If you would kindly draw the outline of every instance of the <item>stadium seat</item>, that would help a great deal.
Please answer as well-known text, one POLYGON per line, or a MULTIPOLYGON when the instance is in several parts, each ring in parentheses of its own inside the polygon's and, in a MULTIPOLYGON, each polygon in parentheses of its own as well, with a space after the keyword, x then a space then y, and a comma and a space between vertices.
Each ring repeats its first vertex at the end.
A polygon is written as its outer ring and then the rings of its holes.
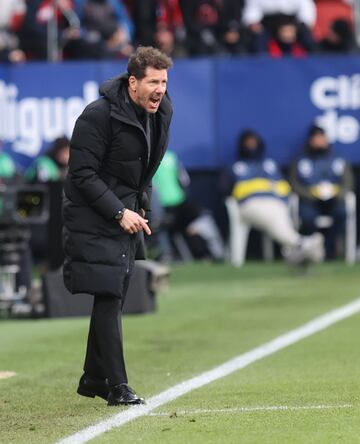
MULTIPOLYGON (((350 191, 345 194, 346 217, 344 245, 345 255, 345 260, 347 264, 354 264, 356 260, 356 250, 357 246, 356 233, 356 197, 354 192, 350 191)), ((289 202, 291 214, 296 228, 299 228, 301 222, 299 216, 299 198, 296 194, 292 194, 289 202)), ((333 219, 329 216, 320 216, 315 220, 315 224, 319 230, 329 228, 333 223, 333 219)))
MULTIPOLYGON (((241 267, 245 263, 248 240, 251 227, 249 226, 241 220, 241 212, 237 200, 232 197, 227 197, 225 200, 225 207, 226 205, 229 221, 229 255, 231 264, 237 267, 241 267)), ((270 261, 274 259, 274 247, 272 239, 267 235, 263 233, 262 240, 263 255, 265 260, 270 261)))
POLYGON ((341 0, 317 0, 316 4, 317 12, 317 19, 315 25, 313 29, 313 33, 316 40, 322 39, 328 34, 330 26, 333 21, 337 19, 343 19, 353 23, 353 14, 352 7, 348 2, 341 0))

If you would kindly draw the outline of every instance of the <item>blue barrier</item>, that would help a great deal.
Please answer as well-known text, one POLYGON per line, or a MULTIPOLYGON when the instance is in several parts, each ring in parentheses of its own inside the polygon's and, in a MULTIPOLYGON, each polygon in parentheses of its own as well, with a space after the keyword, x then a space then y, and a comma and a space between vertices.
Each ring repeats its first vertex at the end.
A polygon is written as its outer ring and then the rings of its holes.
MULTIPOLYGON (((267 57, 183 60, 178 60, 170 74, 169 89, 174 105, 174 119, 171 129, 170 144, 188 168, 211 169, 233 162, 238 133, 245 128, 258 129, 267 143, 269 154, 283 164, 287 164, 302 145, 309 126, 315 119, 324 125, 335 148, 353 164, 360 163, 360 153, 358 149, 360 134, 360 56, 314 56, 304 59, 290 59, 274 60, 267 57)), ((6 151, 11 152, 19 165, 25 167, 59 135, 71 135, 74 122, 86 104, 97 97, 99 85, 105 80, 125 71, 125 63, 68 62, 59 64, 34 63, 18 66, 0 66, 0 137, 6 151)))

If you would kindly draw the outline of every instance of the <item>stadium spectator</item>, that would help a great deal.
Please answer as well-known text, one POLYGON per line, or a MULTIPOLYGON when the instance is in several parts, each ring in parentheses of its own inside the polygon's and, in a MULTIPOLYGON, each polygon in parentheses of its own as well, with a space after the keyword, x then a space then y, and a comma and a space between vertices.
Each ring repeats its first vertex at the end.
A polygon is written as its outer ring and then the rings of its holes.
MULTIPOLYGON (((89 31, 82 26, 78 12, 81 9, 79 4, 75 4, 70 0, 57 0, 55 11, 56 26, 54 39, 51 43, 58 54, 57 58, 80 59, 113 59, 119 56, 117 48, 111 47, 104 41, 99 33, 89 31)), ((51 58, 50 49, 50 45, 48 41, 49 33, 49 25, 54 17, 54 3, 49 0, 33 0, 27 2, 27 11, 22 25, 18 32, 22 48, 30 59, 43 59, 51 58)))
POLYGON ((316 9, 313 0, 245 0, 245 4, 243 14, 243 20, 246 25, 252 27, 270 26, 277 23, 277 21, 281 15, 295 16, 299 22, 305 24, 309 29, 313 27, 316 17, 316 9))
POLYGON ((181 0, 180 2, 183 14, 187 37, 187 45, 190 55, 210 55, 220 53, 227 53, 236 54, 245 51, 246 42, 244 31, 241 21, 242 6, 243 2, 238 0, 224 0, 220 2, 215 0, 192 0, 194 1, 181 0))
POLYGON ((64 179, 67 173, 70 149, 70 140, 66 137, 58 137, 50 148, 45 154, 38 156, 24 173, 25 178, 28 182, 35 183, 47 183, 52 181, 56 181, 64 179))
POLYGON ((316 19, 316 8, 313 0, 246 0, 243 13, 242 20, 249 30, 252 36, 251 40, 254 42, 249 47, 259 47, 259 41, 267 40, 267 35, 274 36, 278 27, 285 18, 289 18, 295 19, 298 24, 298 37, 301 44, 308 52, 314 48, 314 40, 311 31, 316 19))
POLYGON ((26 5, 24 0, 0 0, 0 62, 5 62, 18 63, 26 60, 26 56, 19 46, 19 40, 16 34, 22 22, 26 9, 26 5))
POLYGON ((247 130, 240 134, 236 161, 232 166, 228 179, 227 189, 231 190, 231 195, 239 202, 239 219, 249 226, 257 229, 266 233, 283 247, 282 252, 286 260, 290 263, 298 265, 309 262, 320 262, 323 257, 323 238, 320 233, 316 233, 311 236, 301 236, 295 229, 290 217, 287 201, 290 190, 289 184, 283 177, 276 162, 266 155, 264 142, 256 132, 251 130, 247 130))
POLYGON ((352 26, 347 20, 341 19, 337 19, 332 22, 329 31, 325 38, 319 42, 319 50, 326 52, 340 52, 345 53, 350 52, 356 50, 356 46, 352 26))
POLYGON ((266 52, 274 58, 280 58, 285 56, 298 57, 302 57, 306 56, 308 51, 306 49, 299 39, 298 25, 295 19, 291 17, 283 16, 279 21, 273 33, 273 35, 266 38, 267 32, 265 32, 261 39, 256 39, 258 47, 254 48, 254 52, 266 52), (261 48, 263 44, 265 48, 261 48))
POLYGON ((162 51, 169 55, 178 57, 186 54, 184 45, 185 33, 182 14, 178 0, 134 0, 131 5, 131 13, 135 27, 135 40, 136 44, 145 45, 153 45, 157 47, 162 51))
MULTIPOLYGON (((190 249, 192 256, 196 259, 209 258, 215 261, 222 261, 225 253, 221 236, 213 218, 209 213, 201 209, 188 198, 184 189, 189 185, 190 181, 188 174, 179 161, 175 153, 168 150, 165 155, 161 164, 153 180, 153 185, 157 192, 159 201, 165 211, 165 215, 163 223, 163 229, 169 233, 170 239, 177 233, 181 233, 184 237, 190 249)), ((160 249, 162 245, 165 254, 168 254, 168 243, 164 240, 163 231, 160 241, 160 249)))
POLYGON ((133 29, 133 24, 131 19, 127 12, 125 5, 119 0, 77 0, 77 9, 81 22, 85 29, 105 43, 106 52, 115 56, 113 57, 128 57, 133 51, 132 41, 133 29))
POLYGON ((290 179, 293 189, 300 197, 299 215, 302 223, 301 227, 303 232, 309 235, 317 230, 316 221, 319 216, 323 215, 330 216, 334 221, 325 234, 326 257, 330 259, 334 258, 336 253, 336 242, 338 235, 343 232, 346 218, 346 212, 344 198, 346 192, 353 189, 353 178, 351 169, 344 159, 336 154, 330 145, 324 130, 317 126, 312 126, 309 131, 307 141, 302 153, 292 164, 290 174, 290 179))

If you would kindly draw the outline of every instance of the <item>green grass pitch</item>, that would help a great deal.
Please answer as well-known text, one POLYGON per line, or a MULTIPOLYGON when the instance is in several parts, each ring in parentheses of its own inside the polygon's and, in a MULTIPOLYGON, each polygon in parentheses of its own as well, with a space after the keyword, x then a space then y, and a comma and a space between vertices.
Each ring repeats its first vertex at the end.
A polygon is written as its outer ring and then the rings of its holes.
MULTIPOLYGON (((174 268, 168 289, 158 296, 158 310, 155 314, 124 317, 125 348, 130 384, 141 394, 148 397, 256 347, 332 309, 343 305, 360 296, 360 265, 348 267, 342 263, 332 263, 315 267, 306 275, 297 275, 281 263, 269 264, 250 263, 239 270, 229 266, 198 263, 174 268)), ((227 377, 192 392, 118 429, 114 429, 95 439, 99 443, 182 443, 206 444, 210 443, 303 444, 360 443, 360 316, 356 315, 321 332, 255 363, 227 377), (289 409, 275 409, 286 405, 289 409)), ((17 376, 0 381, 0 443, 53 443, 89 425, 115 414, 125 408, 107 407, 103 400, 83 398, 76 394, 77 381, 81 373, 89 319, 71 319, 26 321, 0 321, 0 371, 15 371, 17 376)))

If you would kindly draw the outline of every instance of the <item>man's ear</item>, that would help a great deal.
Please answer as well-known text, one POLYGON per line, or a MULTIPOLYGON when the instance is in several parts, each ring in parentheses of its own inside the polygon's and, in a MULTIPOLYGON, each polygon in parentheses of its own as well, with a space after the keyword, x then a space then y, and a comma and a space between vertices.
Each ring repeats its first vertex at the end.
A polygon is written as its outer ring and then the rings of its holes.
POLYGON ((136 90, 136 88, 137 80, 135 76, 131 75, 129 78, 129 86, 131 90, 131 91, 135 92, 136 90))

